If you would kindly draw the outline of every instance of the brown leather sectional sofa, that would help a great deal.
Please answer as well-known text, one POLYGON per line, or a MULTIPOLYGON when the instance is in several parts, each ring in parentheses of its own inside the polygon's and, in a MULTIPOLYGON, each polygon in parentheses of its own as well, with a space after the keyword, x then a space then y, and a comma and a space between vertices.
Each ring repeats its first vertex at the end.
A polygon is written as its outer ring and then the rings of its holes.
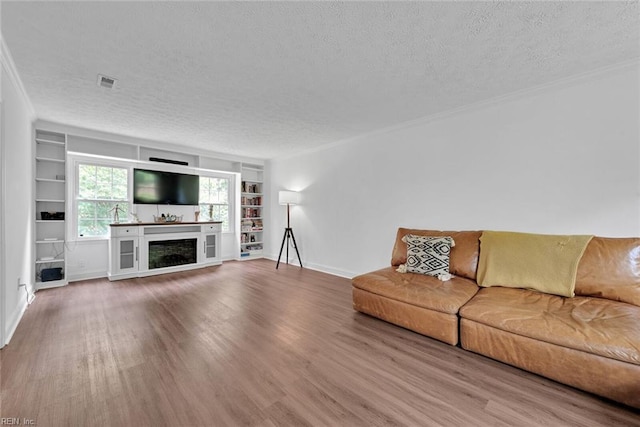
POLYGON ((479 257, 481 231, 446 231, 416 230, 400 228, 397 234, 390 267, 355 277, 352 281, 354 309, 450 344, 460 344, 463 348, 640 409, 640 238, 592 238, 579 262, 574 297, 569 298, 523 289, 496 287, 480 288, 475 281, 479 257), (456 277, 444 282, 434 277, 412 273, 398 273, 396 267, 406 262, 406 244, 400 239, 407 234, 434 236, 450 236, 456 241, 450 255, 450 272, 456 277))

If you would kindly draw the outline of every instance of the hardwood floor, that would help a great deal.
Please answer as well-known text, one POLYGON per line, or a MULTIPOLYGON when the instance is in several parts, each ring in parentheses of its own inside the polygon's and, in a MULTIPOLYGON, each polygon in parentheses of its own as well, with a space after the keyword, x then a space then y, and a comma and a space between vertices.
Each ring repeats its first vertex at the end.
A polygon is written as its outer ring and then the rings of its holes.
POLYGON ((258 260, 246 262, 226 262, 221 266, 181 273, 115 282, 102 279, 75 283, 63 288, 40 291, 21 322, 9 346, 1 350, 1 416, 35 420, 38 426, 169 426, 280 425, 367 426, 371 425, 524 426, 587 426, 640 425, 639 412, 466 351, 433 340, 351 310, 350 280, 282 264, 277 272, 273 261, 258 260))

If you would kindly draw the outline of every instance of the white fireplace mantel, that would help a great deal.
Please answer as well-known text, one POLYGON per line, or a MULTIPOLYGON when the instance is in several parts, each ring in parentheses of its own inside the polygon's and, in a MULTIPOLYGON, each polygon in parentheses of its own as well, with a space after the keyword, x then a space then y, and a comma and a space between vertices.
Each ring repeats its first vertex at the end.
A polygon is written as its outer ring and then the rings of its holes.
POLYGON ((221 234, 222 222, 213 222, 151 223, 139 223, 111 224, 110 229, 109 252, 109 267, 108 276, 109 280, 115 280, 181 271, 221 264, 221 234), (162 242, 168 242, 163 249, 162 242))

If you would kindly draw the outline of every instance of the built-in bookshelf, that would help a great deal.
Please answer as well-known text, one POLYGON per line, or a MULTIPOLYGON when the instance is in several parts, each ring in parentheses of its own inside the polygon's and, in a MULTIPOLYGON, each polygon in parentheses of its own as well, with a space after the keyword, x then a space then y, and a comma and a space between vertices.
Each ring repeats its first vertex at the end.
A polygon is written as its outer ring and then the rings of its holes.
POLYGON ((66 156, 66 134, 36 129, 35 134, 35 264, 34 266, 36 289, 62 286, 67 284, 66 273, 66 258, 65 247, 66 225, 65 211, 66 203, 66 178, 65 174, 66 156))
POLYGON ((241 195, 240 218, 241 223, 240 244, 240 260, 259 258, 263 257, 264 215, 264 195, 263 191, 264 179, 264 167, 260 165, 243 164, 241 166, 241 195))

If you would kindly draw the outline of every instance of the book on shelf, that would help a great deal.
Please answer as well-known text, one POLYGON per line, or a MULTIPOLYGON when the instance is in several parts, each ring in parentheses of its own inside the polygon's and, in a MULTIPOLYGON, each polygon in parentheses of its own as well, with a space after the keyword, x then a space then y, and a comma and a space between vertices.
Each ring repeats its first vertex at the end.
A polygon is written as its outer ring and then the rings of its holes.
POLYGON ((262 219, 246 218, 245 217, 242 221, 241 226, 241 232, 261 231, 263 227, 263 224, 262 219))
POLYGON ((251 243, 257 242, 259 240, 255 233, 249 232, 242 232, 241 235, 241 242, 242 244, 251 243))
POLYGON ((260 190, 261 188, 259 183, 251 183, 244 181, 242 181, 241 186, 241 191, 244 193, 258 193, 262 192, 260 190))
POLYGON ((241 199, 241 205, 248 206, 258 206, 262 205, 262 200, 261 196, 253 197, 242 196, 241 199))
POLYGON ((261 213, 259 208, 242 208, 242 218, 256 218, 260 217, 261 213))

